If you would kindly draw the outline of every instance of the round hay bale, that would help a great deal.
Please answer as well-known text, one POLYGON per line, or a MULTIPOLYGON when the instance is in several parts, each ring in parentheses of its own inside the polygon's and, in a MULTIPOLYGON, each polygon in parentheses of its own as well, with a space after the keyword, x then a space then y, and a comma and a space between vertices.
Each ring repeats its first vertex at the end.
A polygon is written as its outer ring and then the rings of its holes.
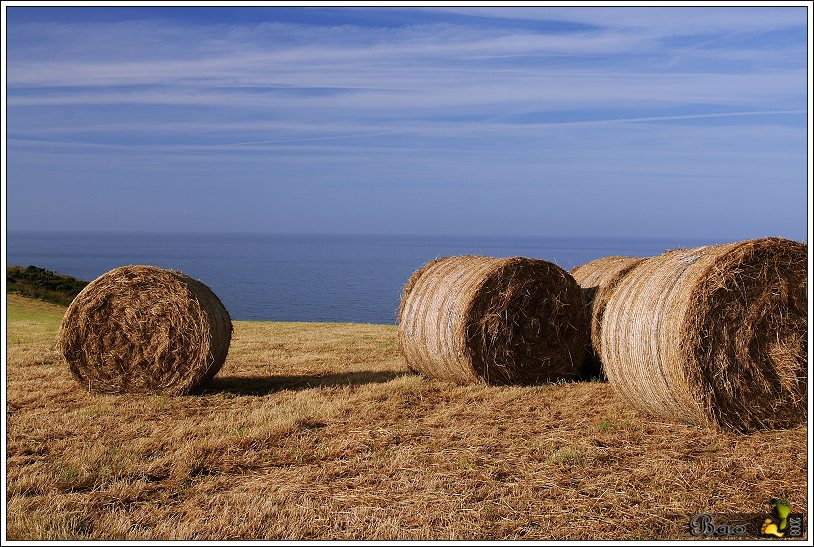
POLYGON ((572 269, 571 273, 582 289, 592 335, 591 346, 582 365, 582 375, 586 378, 606 378, 599 359, 599 342, 593 335, 596 318, 594 313, 595 302, 600 303, 605 299, 602 289, 608 285, 617 282, 619 277, 623 276, 645 258, 626 256, 608 256, 587 263, 572 269))
POLYGON ((434 260, 413 274, 405 287, 399 312, 399 344, 410 369, 428 376, 458 383, 517 384, 533 384, 576 377, 588 343, 587 319, 580 289, 572 277, 559 266, 543 260, 517 257, 502 259, 468 255, 434 260))
POLYGON ((600 355, 606 374, 616 391, 638 408, 655 417, 740 431, 788 427, 806 418, 807 341, 806 244, 775 238, 766 238, 721 245, 669 251, 640 263, 612 287, 601 309, 596 309, 600 355))
POLYGON ((59 337, 60 350, 77 380, 90 391, 109 393, 144 393, 187 394, 202 386, 214 376, 225 361, 231 338, 232 326, 228 312, 218 298, 206 285, 179 272, 148 266, 123 266, 107 272, 92 282, 79 293, 67 310, 61 325, 59 337))

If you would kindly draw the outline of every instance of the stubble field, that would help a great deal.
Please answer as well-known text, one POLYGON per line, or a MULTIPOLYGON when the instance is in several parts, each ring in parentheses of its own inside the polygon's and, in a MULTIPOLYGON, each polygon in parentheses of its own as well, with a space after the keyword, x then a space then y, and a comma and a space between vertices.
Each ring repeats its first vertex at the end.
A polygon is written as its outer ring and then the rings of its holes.
POLYGON ((183 397, 88 394, 76 383, 54 347, 63 308, 9 294, 7 313, 7 539, 174 539, 485 539, 689 539, 688 516, 699 513, 726 515, 765 511, 762 502, 776 496, 790 498, 794 512, 806 512, 806 428, 735 435, 651 420, 628 407, 605 382, 579 382, 533 387, 454 386, 410 373, 397 350, 394 326, 357 324, 236 322, 227 363, 203 394, 183 397))

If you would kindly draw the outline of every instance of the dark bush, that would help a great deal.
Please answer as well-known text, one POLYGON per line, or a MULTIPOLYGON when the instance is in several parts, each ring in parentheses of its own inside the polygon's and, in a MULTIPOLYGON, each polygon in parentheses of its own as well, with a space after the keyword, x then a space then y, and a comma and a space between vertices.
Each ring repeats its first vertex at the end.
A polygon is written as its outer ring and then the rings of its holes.
POLYGON ((58 304, 68 305, 79 292, 86 286, 88 282, 31 265, 24 268, 19 266, 9 265, 7 269, 7 292, 19 294, 28 297, 35 298, 58 304))

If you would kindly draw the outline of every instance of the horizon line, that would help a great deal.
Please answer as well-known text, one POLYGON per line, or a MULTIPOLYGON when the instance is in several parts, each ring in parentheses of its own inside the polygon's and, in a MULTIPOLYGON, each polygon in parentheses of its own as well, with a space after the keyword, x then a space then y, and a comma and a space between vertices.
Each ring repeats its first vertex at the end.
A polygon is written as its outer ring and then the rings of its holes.
MULTIPOLYGON (((4 229, 4 234, 73 234, 77 235, 84 234, 139 235, 147 236, 151 235, 226 236, 320 236, 355 237, 413 237, 446 238, 479 238, 496 239, 501 238, 542 239, 583 239, 606 240, 625 239, 648 240, 690 240, 709 241, 713 240, 736 241, 766 237, 793 238, 773 233, 747 237, 730 235, 700 235, 696 234, 676 235, 651 235, 645 236, 620 234, 616 235, 560 234, 523 234, 513 233, 499 234, 455 233, 355 232, 310 232, 254 231, 203 231, 161 230, 92 230, 88 229, 56 230, 4 229)), ((797 241, 807 242, 807 233, 806 238, 797 241)))

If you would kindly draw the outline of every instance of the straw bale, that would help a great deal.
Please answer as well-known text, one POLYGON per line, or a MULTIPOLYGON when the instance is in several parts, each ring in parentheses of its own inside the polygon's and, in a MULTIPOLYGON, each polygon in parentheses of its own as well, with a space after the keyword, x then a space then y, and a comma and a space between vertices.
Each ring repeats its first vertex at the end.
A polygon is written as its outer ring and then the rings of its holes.
MULTIPOLYGON (((639 257, 623 256, 609 256, 597 259, 572 269, 571 273, 582 289, 592 334, 597 327, 593 327, 596 320, 594 312, 595 302, 600 303, 604 300, 604 296, 601 290, 609 284, 616 282, 618 277, 623 276, 644 259, 639 257)), ((591 343, 581 368, 583 377, 588 378, 606 378, 598 356, 599 354, 598 347, 599 341, 592 336, 591 343)))
POLYGON ((59 347, 75 378, 90 391, 110 393, 147 393, 186 394, 200 388, 214 376, 225 361, 231 339, 232 325, 228 312, 218 298, 206 285, 179 272, 148 266, 124 266, 103 274, 78 294, 67 310, 60 328, 59 347))
POLYGON ((609 380, 618 393, 642 411, 659 418, 740 431, 786 427, 806 419, 807 340, 807 264, 805 244, 778 238, 766 238, 721 245, 673 250, 638 264, 612 287, 597 314, 600 357, 609 380))
POLYGON ((404 289, 399 315, 399 344, 410 368, 425 375, 458 383, 517 384, 534 384, 576 377, 588 343, 587 319, 580 289, 573 277, 557 265, 543 260, 518 257, 502 259, 468 255, 436 259, 413 274, 404 289))

